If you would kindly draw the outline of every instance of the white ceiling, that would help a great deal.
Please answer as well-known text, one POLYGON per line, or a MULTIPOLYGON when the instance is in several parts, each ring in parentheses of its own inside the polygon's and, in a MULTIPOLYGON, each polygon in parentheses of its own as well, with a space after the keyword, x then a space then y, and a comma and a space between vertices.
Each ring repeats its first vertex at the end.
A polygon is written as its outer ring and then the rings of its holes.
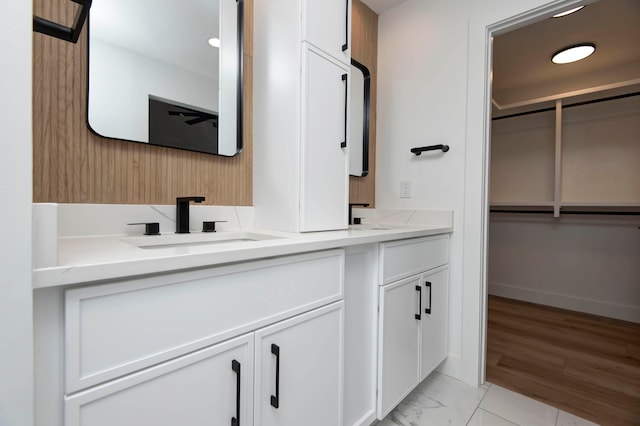
POLYGON ((362 0, 364 4, 365 4, 371 9, 378 14, 378 15, 391 8, 406 0, 362 0))
POLYGON ((495 37, 493 45, 493 100, 503 108, 546 98, 559 97, 564 93, 591 90, 598 87, 613 87, 636 80, 640 84, 640 0, 600 0, 575 13, 562 18, 549 18, 522 28, 495 37), (561 65, 553 64, 550 60, 553 53, 565 47, 584 42, 596 43, 596 52, 586 59, 574 63, 561 65))
POLYGON ((218 36, 219 19, 218 14, 219 0, 191 0, 187 2, 183 0, 93 0, 89 16, 90 36, 163 61, 205 75, 217 74, 218 66, 218 49, 210 47, 207 42, 209 38, 218 36))

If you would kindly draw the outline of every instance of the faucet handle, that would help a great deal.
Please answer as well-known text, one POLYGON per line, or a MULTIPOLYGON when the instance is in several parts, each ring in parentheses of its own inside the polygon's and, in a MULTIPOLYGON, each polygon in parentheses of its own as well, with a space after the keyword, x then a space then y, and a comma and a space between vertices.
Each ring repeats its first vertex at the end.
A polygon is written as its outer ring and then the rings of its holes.
POLYGON ((353 215, 352 208, 355 207, 368 207, 371 205, 368 203, 348 203, 348 225, 354 224, 352 222, 352 213, 353 215))
POLYGON ((217 223, 226 222, 228 221, 203 221, 203 225, 202 232, 216 232, 215 225, 217 223))
POLYGON ((157 222, 146 223, 142 222, 143 223, 129 223, 126 225, 145 225, 145 231, 144 235, 160 235, 159 227, 159 223, 157 222))

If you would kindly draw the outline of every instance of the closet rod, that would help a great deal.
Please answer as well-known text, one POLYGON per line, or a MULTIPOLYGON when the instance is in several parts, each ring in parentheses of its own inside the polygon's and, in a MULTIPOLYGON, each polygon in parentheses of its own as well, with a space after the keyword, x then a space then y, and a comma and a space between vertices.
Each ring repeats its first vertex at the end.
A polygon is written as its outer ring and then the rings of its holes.
MULTIPOLYGON (((640 212, 634 211, 565 211, 561 210, 559 215, 568 214, 591 215, 618 215, 631 216, 635 215, 640 216, 640 212)), ((490 209, 490 212, 495 213, 516 213, 539 214, 552 214, 555 213, 551 210, 529 210, 507 209, 490 209)))
MULTIPOLYGON (((580 102, 572 104, 563 105, 562 108, 568 108, 603 102, 631 97, 640 95, 640 92, 634 92, 632 93, 619 95, 598 99, 580 102)), ((521 116, 544 112, 554 111, 556 107, 549 107, 536 110, 518 113, 497 117, 492 118, 492 121, 494 121, 521 116)))

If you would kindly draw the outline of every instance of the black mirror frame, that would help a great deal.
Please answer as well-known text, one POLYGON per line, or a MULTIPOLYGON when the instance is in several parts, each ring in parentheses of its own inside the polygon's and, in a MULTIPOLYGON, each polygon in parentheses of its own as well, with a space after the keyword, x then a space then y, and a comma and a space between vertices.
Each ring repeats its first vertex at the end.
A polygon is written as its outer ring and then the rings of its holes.
POLYGON ((237 137, 236 144, 237 148, 235 156, 241 153, 243 148, 243 103, 244 90, 243 86, 244 70, 244 63, 243 59, 244 53, 244 0, 236 0, 237 6, 237 32, 238 54, 238 67, 236 100, 236 133, 237 137))
POLYGON ((363 148, 362 171, 362 175, 349 175, 356 177, 364 177, 368 175, 369 165, 368 166, 369 150, 369 138, 370 116, 370 72, 366 66, 352 58, 350 63, 357 68, 363 73, 364 81, 363 118, 363 148))
MULTIPOLYGON (((243 149, 243 123, 244 89, 243 85, 244 75, 244 0, 236 0, 237 8, 237 33, 238 53, 237 57, 238 71, 236 86, 236 153, 232 155, 215 154, 201 151, 193 151, 202 153, 230 158, 239 155, 243 149)), ((90 132, 99 137, 122 141, 138 143, 146 143, 143 142, 111 137, 102 135, 95 131, 91 126, 88 113, 89 107, 89 65, 90 45, 89 41, 90 35, 90 10, 91 1, 88 1, 87 14, 86 18, 87 24, 87 55, 86 80, 87 84, 86 89, 86 103, 85 107, 87 123, 87 126, 90 132)), ((164 145, 155 145, 150 141, 146 144, 157 146, 162 146, 164 145)), ((172 148, 183 150, 192 151, 182 148, 172 148)), ((164 146, 169 149, 173 147, 164 146)))

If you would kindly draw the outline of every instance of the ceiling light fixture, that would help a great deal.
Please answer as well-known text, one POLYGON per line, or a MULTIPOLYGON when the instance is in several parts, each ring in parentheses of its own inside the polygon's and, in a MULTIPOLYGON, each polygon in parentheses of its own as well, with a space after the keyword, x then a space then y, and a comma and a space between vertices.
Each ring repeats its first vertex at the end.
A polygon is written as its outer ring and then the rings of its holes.
POLYGON ((589 56, 595 52, 595 44, 591 43, 582 43, 582 44, 570 46, 562 49, 558 51, 553 54, 551 59, 553 63, 560 64, 565 64, 581 60, 589 56))
POLYGON ((209 45, 210 45, 213 47, 219 48, 220 46, 220 41, 219 39, 214 37, 215 38, 210 38, 208 41, 209 45))
POLYGON ((553 18, 558 18, 563 17, 578 11, 585 7, 586 6, 582 5, 572 9, 553 15, 553 18))

